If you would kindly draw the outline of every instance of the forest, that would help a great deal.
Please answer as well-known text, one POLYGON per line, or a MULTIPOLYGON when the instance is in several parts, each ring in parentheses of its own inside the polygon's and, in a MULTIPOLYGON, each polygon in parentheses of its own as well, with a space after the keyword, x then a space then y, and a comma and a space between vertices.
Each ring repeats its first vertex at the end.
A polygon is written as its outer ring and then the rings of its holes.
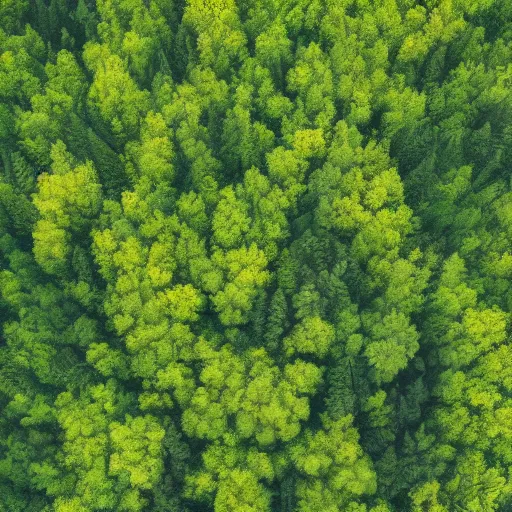
POLYGON ((0 511, 21 512, 508 512, 512 503, 512 0, 0 0, 0 511))

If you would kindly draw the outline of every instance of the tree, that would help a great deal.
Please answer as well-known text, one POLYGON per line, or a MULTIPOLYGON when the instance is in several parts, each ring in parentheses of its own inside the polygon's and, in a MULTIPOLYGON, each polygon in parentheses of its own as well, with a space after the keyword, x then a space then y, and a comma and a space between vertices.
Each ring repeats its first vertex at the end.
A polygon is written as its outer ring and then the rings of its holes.
POLYGON ((364 494, 373 494, 376 489, 376 482, 375 475, 370 462, 364 455, 358 443, 357 431, 351 426, 352 416, 347 416, 337 421, 331 421, 324 416, 322 419, 323 429, 316 432, 306 431, 300 442, 290 448, 290 457, 300 474, 296 490, 299 510, 337 510, 341 507, 349 507, 355 505, 352 500, 364 494))
POLYGON ((69 258, 72 248, 72 236, 76 238, 86 235, 92 219, 98 214, 102 200, 101 187, 96 181, 96 174, 90 162, 71 168, 74 163, 62 142, 58 142, 52 148, 52 175, 44 174, 39 180, 39 189, 34 198, 34 203, 38 209, 41 218, 37 223, 34 230, 34 254, 39 264, 50 274, 58 274, 66 270, 69 264, 69 258))
POLYGON ((101 132, 117 146, 137 137, 140 127, 140 120, 149 109, 149 93, 143 90, 141 91, 127 72, 121 59, 109 51, 108 47, 94 43, 89 43, 84 51, 84 60, 89 70, 93 73, 95 78, 89 90, 87 103, 91 115, 101 128, 101 132))
POLYGON ((183 16, 183 24, 197 38, 195 42, 200 63, 205 66, 209 66, 221 77, 229 76, 230 68, 240 63, 246 56, 247 51, 245 47, 246 41, 245 35, 241 29, 235 2, 231 0, 217 0, 213 2, 207 2, 203 0, 191 0, 186 6, 183 16))
POLYGON ((0 8, 0 491, 0 510, 75 512, 309 511, 388 512, 506 511, 511 508, 512 425, 510 323, 512 304, 512 198, 509 163, 512 159, 511 0, 342 0, 78 0, 2 0, 0 8))

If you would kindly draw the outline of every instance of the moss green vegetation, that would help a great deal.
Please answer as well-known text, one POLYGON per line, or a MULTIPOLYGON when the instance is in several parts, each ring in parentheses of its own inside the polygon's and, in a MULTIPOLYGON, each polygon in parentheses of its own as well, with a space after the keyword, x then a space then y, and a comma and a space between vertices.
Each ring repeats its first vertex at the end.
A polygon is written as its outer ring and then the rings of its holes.
POLYGON ((0 511, 11 512, 503 512, 512 511, 512 213, 512 0, 0 0, 0 511))

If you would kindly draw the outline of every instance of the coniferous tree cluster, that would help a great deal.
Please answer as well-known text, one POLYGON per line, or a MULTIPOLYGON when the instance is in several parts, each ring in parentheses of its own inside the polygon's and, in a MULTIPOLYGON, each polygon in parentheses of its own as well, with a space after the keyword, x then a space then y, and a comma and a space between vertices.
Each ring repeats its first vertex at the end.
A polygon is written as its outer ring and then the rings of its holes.
POLYGON ((0 0, 0 511, 15 512, 484 512, 512 510, 512 178, 512 0, 0 0))

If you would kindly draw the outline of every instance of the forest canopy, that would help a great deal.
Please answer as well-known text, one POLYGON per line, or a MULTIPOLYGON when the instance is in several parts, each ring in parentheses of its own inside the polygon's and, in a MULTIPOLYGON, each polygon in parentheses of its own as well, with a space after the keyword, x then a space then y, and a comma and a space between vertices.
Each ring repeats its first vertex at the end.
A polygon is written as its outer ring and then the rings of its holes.
POLYGON ((0 0, 0 511, 13 512, 504 512, 512 510, 512 176, 512 0, 0 0))

